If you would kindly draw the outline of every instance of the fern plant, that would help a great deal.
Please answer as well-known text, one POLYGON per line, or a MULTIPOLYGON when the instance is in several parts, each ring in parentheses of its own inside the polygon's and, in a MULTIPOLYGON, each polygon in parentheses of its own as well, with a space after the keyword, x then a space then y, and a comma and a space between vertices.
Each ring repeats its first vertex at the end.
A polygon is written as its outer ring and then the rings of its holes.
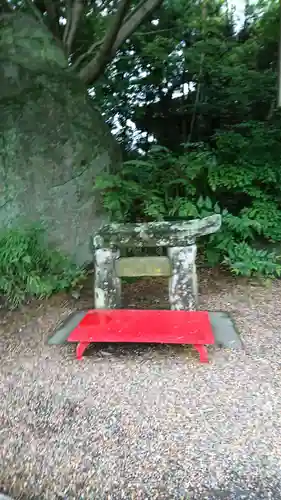
POLYGON ((169 152, 166 148, 155 147, 143 158, 126 161, 121 172, 116 175, 107 174, 98 178, 95 188, 102 193, 105 206, 113 219, 121 221, 133 221, 164 220, 200 218, 216 213, 222 214, 222 229, 199 243, 207 261, 211 265, 222 263, 230 268, 234 273, 249 276, 256 274, 271 276, 279 276, 279 257, 274 252, 256 248, 260 244, 268 244, 281 241, 281 220, 280 159, 281 151, 279 130, 267 130, 264 124, 250 122, 246 124, 241 124, 230 132, 217 133, 215 151, 206 150, 200 143, 190 151, 179 154, 169 152), (269 151, 265 140, 271 145, 273 151, 269 151))
POLYGON ((56 292, 64 290, 76 285, 78 281, 84 277, 84 271, 73 264, 64 256, 61 253, 47 247, 44 241, 44 233, 42 229, 37 227, 30 227, 23 229, 9 229, 3 230, 0 234, 0 294, 8 305, 13 308, 18 306, 27 300, 33 297, 40 298, 47 297, 56 292))
POLYGON ((224 258, 223 262, 228 265, 232 272, 238 275, 250 277, 257 275, 261 275, 268 278, 279 277, 281 276, 281 269, 280 256, 273 252, 267 250, 257 249, 250 246, 245 242, 236 243, 229 249, 228 253, 224 258))

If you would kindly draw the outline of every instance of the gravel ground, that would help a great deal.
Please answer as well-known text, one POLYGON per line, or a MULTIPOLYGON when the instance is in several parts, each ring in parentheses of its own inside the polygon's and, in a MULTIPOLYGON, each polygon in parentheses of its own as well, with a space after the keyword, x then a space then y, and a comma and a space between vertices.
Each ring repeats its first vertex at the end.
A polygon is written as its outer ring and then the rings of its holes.
MULTIPOLYGON (((196 354, 188 347, 148 346, 92 346, 82 362, 74 360, 74 345, 48 346, 45 341, 57 322, 78 307, 90 307, 89 297, 85 296, 78 302, 61 296, 44 303, 25 307, 23 311, 2 316, 0 389, 1 393, 0 426, 1 453, 0 490, 22 500, 64 500, 227 499, 281 499, 281 343, 281 282, 274 282, 269 288, 214 273, 201 280, 201 306, 210 310, 225 310, 232 313, 240 330, 245 347, 243 351, 229 351, 216 348, 209 348, 211 361, 210 365, 200 365, 196 354)), ((124 296, 125 303, 131 307, 166 306, 165 282, 158 280, 127 285, 124 296), (154 296, 159 293, 159 302, 154 296)))

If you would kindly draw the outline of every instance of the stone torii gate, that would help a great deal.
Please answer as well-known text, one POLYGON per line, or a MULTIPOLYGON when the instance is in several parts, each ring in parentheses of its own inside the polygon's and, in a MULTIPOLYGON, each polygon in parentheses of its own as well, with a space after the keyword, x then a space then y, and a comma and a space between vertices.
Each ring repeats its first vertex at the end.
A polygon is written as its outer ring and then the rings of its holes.
POLYGON ((169 296, 170 308, 174 310, 196 310, 198 303, 198 295, 196 265, 196 238, 214 233, 221 228, 221 217, 219 213, 205 218, 181 222, 156 222, 129 224, 122 224, 114 223, 103 226, 93 237, 94 262, 95 266, 94 300, 96 309, 118 309, 121 305, 121 277, 138 276, 169 276, 169 296), (160 247, 167 247, 168 257, 136 257, 120 258, 120 248, 131 248, 160 247))
POLYGON ((184 222, 157 222, 142 224, 110 224, 102 227, 94 237, 93 242, 95 261, 95 309, 77 312, 72 318, 57 331, 59 342, 55 341, 51 343, 73 342, 77 343, 76 355, 77 359, 82 359, 84 351, 92 342, 97 343, 104 342, 117 343, 191 344, 198 351, 201 362, 208 362, 208 352, 206 346, 215 344, 213 325, 216 325, 216 340, 219 344, 229 347, 241 348, 241 343, 229 318, 218 313, 198 310, 197 296, 196 255, 196 238, 213 233, 221 227, 221 215, 213 215, 203 219, 184 222), (128 276, 169 276, 169 297, 171 310, 151 310, 121 309, 121 278, 128 276), (167 257, 138 257, 120 258, 121 247, 142 248, 154 246, 167 248, 167 257), (214 324, 214 315, 219 315, 216 320, 214 324))

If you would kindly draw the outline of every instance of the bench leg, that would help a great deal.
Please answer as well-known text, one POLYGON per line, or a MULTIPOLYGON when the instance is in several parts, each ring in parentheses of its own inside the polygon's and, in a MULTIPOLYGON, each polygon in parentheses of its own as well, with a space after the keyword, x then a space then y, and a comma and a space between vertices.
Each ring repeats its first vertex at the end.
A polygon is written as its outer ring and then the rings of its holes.
POLYGON ((91 343, 87 342, 89 343, 84 342, 80 342, 77 346, 76 351, 76 358, 80 360, 82 359, 83 355, 84 352, 89 345, 91 343))
POLYGON ((199 354, 199 358, 201 363, 208 363, 208 352, 206 346, 202 344, 194 344, 193 347, 197 350, 199 354))

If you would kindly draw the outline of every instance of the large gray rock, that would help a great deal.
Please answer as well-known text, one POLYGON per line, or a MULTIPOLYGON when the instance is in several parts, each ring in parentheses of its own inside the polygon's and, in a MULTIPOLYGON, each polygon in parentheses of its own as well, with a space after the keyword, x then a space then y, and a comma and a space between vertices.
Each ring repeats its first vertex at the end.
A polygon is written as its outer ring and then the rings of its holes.
POLYGON ((69 254, 80 264, 87 262, 91 259, 89 244, 90 235, 107 219, 94 189, 95 177, 101 172, 117 168, 121 161, 120 152, 100 113, 96 110, 83 85, 68 67, 67 61, 62 50, 47 30, 35 20, 24 15, 14 14, 1 17, 0 46, 0 227, 22 224, 28 221, 42 221, 46 226, 50 241, 69 254))

